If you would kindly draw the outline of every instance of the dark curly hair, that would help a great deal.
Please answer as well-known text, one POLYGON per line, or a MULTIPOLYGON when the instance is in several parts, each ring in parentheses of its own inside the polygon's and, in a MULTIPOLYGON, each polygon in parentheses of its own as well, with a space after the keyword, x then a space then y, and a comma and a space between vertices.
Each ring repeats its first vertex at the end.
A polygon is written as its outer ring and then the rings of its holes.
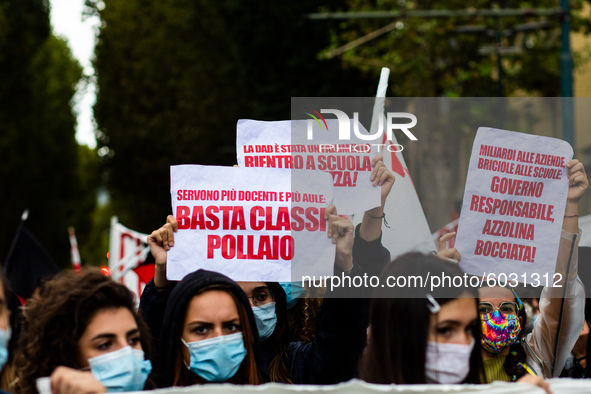
POLYGON ((316 317, 323 302, 323 298, 304 298, 299 300, 297 304, 287 312, 290 329, 292 333, 292 341, 306 343, 311 343, 315 337, 315 327, 316 317))
POLYGON ((140 340, 146 357, 150 357, 150 341, 148 328, 136 312, 135 295, 123 285, 102 274, 99 269, 88 269, 81 273, 67 272, 46 283, 43 299, 33 300, 26 306, 27 328, 21 338, 15 359, 16 373, 16 392, 27 394, 36 393, 35 380, 40 377, 49 376, 57 366, 64 366, 77 369, 83 368, 78 342, 90 322, 99 311, 126 307, 134 317, 140 332, 140 340))

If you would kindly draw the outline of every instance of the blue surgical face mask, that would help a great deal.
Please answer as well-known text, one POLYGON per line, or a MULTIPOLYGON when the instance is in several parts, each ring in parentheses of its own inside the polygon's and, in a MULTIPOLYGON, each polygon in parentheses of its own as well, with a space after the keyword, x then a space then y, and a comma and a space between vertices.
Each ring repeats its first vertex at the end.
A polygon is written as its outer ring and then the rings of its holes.
POLYGON ((240 332, 235 334, 220 336, 208 339, 188 343, 181 338, 181 340, 188 349, 190 354, 190 365, 187 365, 188 369, 209 382, 224 382, 231 378, 235 375, 246 355, 242 333, 240 332))
POLYGON ((139 391, 143 389, 147 378, 152 369, 151 364, 149 360, 144 360, 144 352, 127 346, 116 351, 88 359, 92 375, 110 392, 118 392, 139 391))
POLYGON ((11 336, 11 329, 10 326, 7 330, 3 329, 0 329, 0 371, 6 363, 8 359, 9 355, 8 348, 8 344, 10 340, 11 336))
POLYGON ((252 308, 254 315, 259 335, 261 341, 264 341, 270 337, 273 333, 275 329, 277 322, 277 317, 275 311, 275 307, 276 303, 274 302, 261 306, 253 306, 252 308))

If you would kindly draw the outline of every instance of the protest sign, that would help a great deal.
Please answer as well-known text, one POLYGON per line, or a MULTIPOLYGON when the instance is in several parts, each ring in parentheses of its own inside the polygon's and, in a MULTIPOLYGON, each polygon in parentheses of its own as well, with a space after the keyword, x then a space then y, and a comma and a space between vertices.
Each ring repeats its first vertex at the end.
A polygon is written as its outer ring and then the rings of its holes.
POLYGON ((573 156, 573 151, 568 143, 557 139, 488 128, 479 128, 473 145, 455 246, 462 255, 461 266, 465 272, 489 278, 495 277, 503 282, 548 286, 561 279, 554 274, 568 189, 568 172, 565 165, 573 156))
MULTIPOLYGON (((373 186, 369 179, 372 171, 371 162, 376 153, 372 146, 352 135, 350 141, 343 142, 338 139, 338 119, 325 119, 327 130, 321 130, 318 124, 312 122, 313 140, 307 140, 309 124, 307 120, 267 122, 251 120, 239 120, 237 127, 237 162, 240 167, 256 167, 287 168, 324 171, 331 174, 334 187, 334 203, 340 215, 359 213, 380 205, 380 189, 373 186)), ((358 125, 360 132, 367 133, 362 125, 358 125)))
POLYGON ((327 223, 324 219, 324 210, 332 201, 332 187, 329 173, 265 168, 242 168, 190 165, 171 166, 171 193, 173 214, 178 222, 178 231, 175 235, 175 246, 168 252, 167 275, 168 280, 180 280, 186 275, 200 268, 222 273, 237 281, 292 281, 292 266, 297 268, 293 275, 332 275, 336 247, 326 235, 327 223), (294 177, 302 177, 306 182, 294 181, 294 177), (292 189, 292 182, 302 186, 298 189, 292 189))

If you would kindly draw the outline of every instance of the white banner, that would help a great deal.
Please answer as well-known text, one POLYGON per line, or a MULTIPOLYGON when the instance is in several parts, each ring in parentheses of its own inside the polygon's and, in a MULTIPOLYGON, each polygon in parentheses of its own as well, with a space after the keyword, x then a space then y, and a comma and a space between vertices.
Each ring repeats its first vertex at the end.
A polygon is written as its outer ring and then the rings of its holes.
MULTIPOLYGON (((327 119, 323 123, 317 123, 311 120, 303 120, 268 122, 251 120, 239 120, 237 127, 237 162, 240 167, 262 167, 287 168, 324 171, 331 174, 334 187, 334 202, 339 214, 350 214, 359 213, 380 205, 380 189, 373 186, 369 179, 372 171, 371 161, 376 154, 372 146, 359 139, 352 132, 351 141, 339 141, 338 136, 339 125, 337 119, 327 119), (310 126, 314 138, 308 142, 307 137, 310 126)), ((360 132, 367 134, 366 130, 360 124, 360 132)), ((351 127, 355 124, 351 120, 351 127)))
MULTIPOLYGON (((336 385, 291 385, 272 383, 256 386, 224 384, 214 384, 196 385, 188 387, 177 387, 166 389, 154 390, 154 393, 169 394, 199 394, 203 393, 220 394, 232 393, 241 394, 278 394, 301 393, 350 394, 369 394, 392 393, 400 394, 407 393, 434 394, 465 393, 492 394, 546 394, 542 388, 524 383, 502 382, 498 381, 491 384, 438 385, 434 384, 423 385, 419 384, 413 385, 382 385, 370 384, 357 380, 353 380, 336 385)), ((576 379, 556 378, 545 381, 549 384, 553 394, 587 394, 591 392, 591 379, 576 379)))
POLYGON ((564 165, 573 157, 573 150, 567 142, 557 139, 489 128, 479 128, 473 145, 455 246, 462 255, 461 267, 465 272, 481 276, 504 274, 509 281, 550 286, 558 279, 554 274, 568 189, 568 171, 564 165))
POLYGON ((332 186, 329 174, 316 171, 301 171, 285 169, 203 166, 196 165, 171 166, 171 192, 173 213, 179 224, 174 247, 168 252, 167 275, 168 280, 180 280, 186 275, 200 268, 219 272, 237 281, 267 281, 290 282, 293 275, 332 275, 335 252, 335 246, 327 237, 324 210, 332 201, 332 186), (298 185, 298 189, 292 190, 292 184, 298 185), (303 180, 292 179, 301 176, 303 180))

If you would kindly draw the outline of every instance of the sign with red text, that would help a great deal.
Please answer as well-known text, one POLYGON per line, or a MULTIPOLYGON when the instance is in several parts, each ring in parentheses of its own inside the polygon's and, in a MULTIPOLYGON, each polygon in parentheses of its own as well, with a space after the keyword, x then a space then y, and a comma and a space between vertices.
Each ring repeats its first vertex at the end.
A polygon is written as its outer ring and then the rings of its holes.
POLYGON ((553 277, 555 268, 568 189, 568 172, 565 165, 573 157, 573 150, 567 142, 557 139, 488 128, 479 128, 473 145, 455 246, 462 255, 460 266, 465 272, 481 276, 493 275, 502 280, 531 284, 540 283, 544 286, 551 286, 555 281, 553 277))
MULTIPOLYGON (((339 214, 351 214, 364 212, 381 204, 380 188, 374 187, 369 179, 372 171, 371 161, 378 150, 370 144, 359 139, 353 134, 350 140, 345 143, 339 140, 338 119, 325 119, 321 130, 320 125, 303 120, 269 122, 250 120, 239 120, 237 127, 237 162, 240 167, 259 167, 301 169, 326 172, 331 175, 334 188, 334 202, 339 214), (310 141, 306 138, 309 128, 313 130, 314 140, 310 141)), ((357 121, 358 132, 368 133, 357 121)))
POLYGON ((171 194, 173 214, 178 222, 178 231, 175 235, 175 246, 168 251, 167 276, 168 280, 180 280, 186 275, 200 268, 222 273, 237 281, 292 281, 292 267, 298 267, 298 275, 332 275, 336 247, 326 235, 325 209, 332 201, 332 187, 329 173, 281 169, 180 165, 171 167, 171 194), (307 182, 296 182, 302 186, 299 190, 292 189, 292 177, 301 177, 307 182))

